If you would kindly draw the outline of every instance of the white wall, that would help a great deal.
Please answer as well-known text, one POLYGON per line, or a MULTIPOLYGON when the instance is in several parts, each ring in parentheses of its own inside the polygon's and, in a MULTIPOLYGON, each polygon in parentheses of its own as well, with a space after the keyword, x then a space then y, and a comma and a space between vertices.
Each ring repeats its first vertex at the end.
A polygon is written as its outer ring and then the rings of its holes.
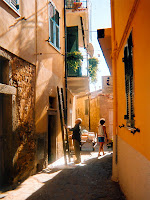
MULTIPOLYGON (((146 159, 143 155, 138 152, 125 142, 118 136, 118 163, 116 167, 114 166, 113 172, 114 174, 114 179, 117 175, 116 173, 115 175, 115 168, 117 167, 118 169, 118 177, 119 183, 123 192, 126 196, 128 200, 149 200, 150 198, 150 161, 146 159)), ((115 156, 114 154, 114 158, 115 160, 115 156)))

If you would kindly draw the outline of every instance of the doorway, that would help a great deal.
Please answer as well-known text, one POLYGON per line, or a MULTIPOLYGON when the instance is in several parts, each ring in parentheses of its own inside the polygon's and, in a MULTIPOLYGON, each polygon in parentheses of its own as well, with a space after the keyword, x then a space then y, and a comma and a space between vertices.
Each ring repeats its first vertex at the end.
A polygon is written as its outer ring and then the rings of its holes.
MULTIPOLYGON (((9 182, 9 179, 11 179, 12 173, 11 173, 13 165, 12 167, 12 164, 13 154, 12 150, 13 146, 12 129, 12 96, 13 95, 0 93, 0 185, 1 187, 9 182)), ((9 61, 6 59, 2 57, 0 57, 0 83, 4 84, 9 85, 9 61)))
POLYGON ((56 116, 54 115, 48 115, 48 163, 51 163, 56 160, 56 116))
POLYGON ((12 123, 12 95, 4 94, 0 94, 0 185, 3 186, 4 184, 8 184, 9 180, 12 176, 12 171, 13 165, 12 167, 13 153, 13 148, 12 123))

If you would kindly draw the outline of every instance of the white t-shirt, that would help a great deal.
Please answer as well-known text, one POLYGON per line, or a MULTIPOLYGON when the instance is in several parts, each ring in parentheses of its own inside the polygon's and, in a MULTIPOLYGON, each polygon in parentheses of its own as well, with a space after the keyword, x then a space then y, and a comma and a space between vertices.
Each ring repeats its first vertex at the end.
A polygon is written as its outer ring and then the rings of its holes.
POLYGON ((103 125, 99 125, 98 130, 98 137, 104 137, 105 136, 103 128, 103 125))

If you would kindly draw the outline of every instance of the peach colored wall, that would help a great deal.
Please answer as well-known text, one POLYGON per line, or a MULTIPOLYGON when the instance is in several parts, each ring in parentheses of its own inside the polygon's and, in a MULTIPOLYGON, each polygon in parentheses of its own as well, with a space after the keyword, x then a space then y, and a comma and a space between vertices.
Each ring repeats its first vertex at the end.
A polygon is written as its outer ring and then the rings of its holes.
MULTIPOLYGON (((35 118, 36 134, 47 134, 48 122, 47 111, 49 107, 49 96, 54 97, 56 102, 57 116, 57 125, 56 123, 57 131, 57 142, 60 143, 62 142, 61 132, 60 128, 59 111, 57 103, 57 86, 64 87, 64 74, 65 70, 64 63, 64 52, 65 48, 64 29, 64 1, 62 0, 61 1, 53 0, 52 1, 59 13, 60 19, 60 50, 58 50, 52 46, 49 42, 45 41, 49 39, 49 29, 48 6, 49 0, 25 0, 27 1, 19 0, 19 15, 14 12, 7 4, 0 0, 0 22, 1 26, 0 33, 0 46, 23 59, 31 63, 36 65, 36 98, 35 103, 36 105, 35 118), (24 16, 26 20, 21 20, 24 16)), ((59 144, 58 148, 61 146, 59 144)))
MULTIPOLYGON (((66 15, 66 23, 67 27, 76 26, 78 26, 78 33, 79 39, 78 37, 79 41, 79 47, 83 47, 83 41, 82 30, 80 18, 81 16, 83 20, 83 26, 84 30, 88 30, 89 29, 89 25, 88 22, 89 24, 88 14, 88 10, 80 11, 71 12, 73 11, 71 10, 67 10, 66 15)), ((88 36, 89 37, 88 31, 85 31, 85 45, 87 46, 89 40, 88 36)))
POLYGON ((71 127, 73 127, 75 123, 76 113, 76 109, 75 105, 76 99, 70 91, 68 89, 68 95, 67 93, 68 99, 67 105, 68 103, 67 110, 68 115, 67 118, 68 118, 67 122, 68 124, 67 125, 71 127))
POLYGON ((35 27, 35 0, 25 0, 27 1, 20 0, 19 3, 20 9, 19 7, 19 12, 20 16, 15 13, 8 5, 2 1, 0 3, 0 22, 1 26, 0 33, 0 45, 4 48, 18 56, 34 64, 35 64, 36 60, 35 53, 35 27), (26 20, 21 20, 22 16, 26 18, 26 20))
MULTIPOLYGON (((36 132, 40 134, 47 133, 48 125, 47 111, 49 106, 49 96, 54 97, 57 111, 56 130, 56 159, 63 155, 62 146, 62 135, 60 123, 60 118, 58 105, 57 90, 57 86, 60 88, 64 88, 64 74, 65 70, 64 63, 64 52, 65 48, 64 29, 64 9, 63 11, 64 2, 55 0, 51 1, 59 13, 60 21, 59 32, 60 30, 60 50, 58 50, 54 47, 48 42, 46 41, 49 37, 48 2, 47 0, 41 1, 42 0, 37 0, 37 47, 37 63, 36 61, 37 66, 36 70, 37 74, 36 87, 36 113, 35 117, 36 125, 36 132)), ((64 94, 65 96, 65 89, 64 94)))

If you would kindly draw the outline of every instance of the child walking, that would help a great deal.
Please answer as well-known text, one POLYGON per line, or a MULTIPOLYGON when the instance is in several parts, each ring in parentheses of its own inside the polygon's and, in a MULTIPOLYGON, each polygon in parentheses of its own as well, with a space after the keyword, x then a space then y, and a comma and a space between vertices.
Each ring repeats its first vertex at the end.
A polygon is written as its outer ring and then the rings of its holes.
POLYGON ((106 128, 104 124, 105 124, 105 119, 103 118, 100 119, 100 124, 98 128, 98 142, 100 143, 98 157, 101 156, 100 154, 102 150, 103 156, 104 154, 104 148, 103 150, 104 146, 104 142, 106 141, 107 143, 107 137, 106 128))

